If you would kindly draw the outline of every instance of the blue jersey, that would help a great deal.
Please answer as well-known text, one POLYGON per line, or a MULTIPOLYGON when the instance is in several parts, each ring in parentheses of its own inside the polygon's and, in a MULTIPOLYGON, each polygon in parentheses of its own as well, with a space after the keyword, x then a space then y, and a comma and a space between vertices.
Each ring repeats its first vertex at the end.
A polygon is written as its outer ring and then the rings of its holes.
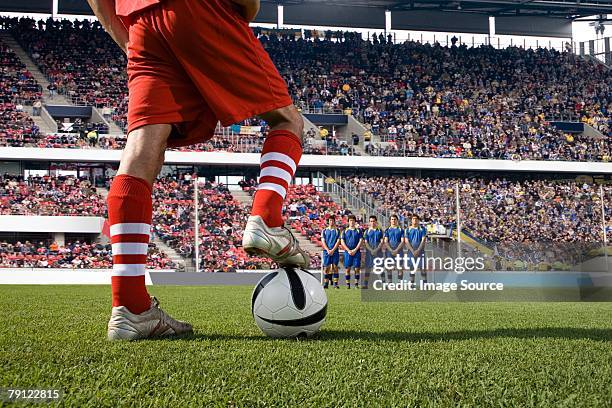
POLYGON ((384 235, 388 240, 389 245, 392 249, 396 249, 401 243, 404 236, 404 232, 402 228, 398 226, 399 227, 388 227, 385 231, 384 235))
POLYGON ((384 236, 383 231, 379 228, 378 227, 374 229, 369 228, 364 231, 363 236, 363 237, 370 247, 374 249, 378 247, 384 236))
POLYGON ((405 236, 412 247, 415 250, 420 246, 422 241, 427 235, 427 230, 423 225, 418 227, 408 227, 405 231, 405 236))
POLYGON ((347 227, 342 233, 342 238, 346 246, 351 250, 357 247, 362 238, 362 231, 357 228, 353 228, 347 227))
POLYGON ((321 238, 324 243, 325 241, 325 243, 330 250, 334 247, 340 238, 340 231, 336 228, 332 228, 326 227, 326 228, 322 230, 321 238))

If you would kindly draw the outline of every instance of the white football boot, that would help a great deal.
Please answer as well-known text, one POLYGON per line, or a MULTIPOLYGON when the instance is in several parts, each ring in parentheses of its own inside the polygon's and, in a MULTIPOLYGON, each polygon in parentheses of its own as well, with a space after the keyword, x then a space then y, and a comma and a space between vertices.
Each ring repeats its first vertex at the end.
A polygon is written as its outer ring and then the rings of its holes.
POLYGON ((190 334, 193 332, 191 324, 176 320, 171 317, 159 307, 159 302, 155 297, 151 297, 151 307, 146 311, 140 314, 135 314, 131 312, 124 306, 113 307, 110 320, 109 319, 107 335, 108 340, 132 340, 165 337, 177 335, 190 334))
POLYGON ((309 255, 301 249, 297 240, 289 230, 285 226, 277 227, 268 227, 260 216, 249 216, 244 232, 242 244, 245 251, 249 254, 255 256, 267 256, 280 265, 308 268, 310 261, 309 255))

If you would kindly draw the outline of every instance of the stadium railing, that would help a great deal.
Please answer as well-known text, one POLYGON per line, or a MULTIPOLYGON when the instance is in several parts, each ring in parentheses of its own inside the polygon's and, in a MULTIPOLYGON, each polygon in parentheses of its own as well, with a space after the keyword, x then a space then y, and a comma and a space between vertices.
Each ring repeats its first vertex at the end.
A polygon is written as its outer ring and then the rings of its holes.
POLYGON ((340 183, 340 179, 343 183, 348 182, 340 177, 335 178, 326 176, 326 175, 318 171, 317 176, 320 180, 324 180, 322 187, 323 191, 331 195, 336 195, 345 207, 351 207, 359 211, 357 215, 363 216, 366 215, 375 215, 382 224, 387 225, 389 219, 388 215, 377 210, 371 199, 364 193, 362 193, 352 187, 349 182, 344 188, 340 183))

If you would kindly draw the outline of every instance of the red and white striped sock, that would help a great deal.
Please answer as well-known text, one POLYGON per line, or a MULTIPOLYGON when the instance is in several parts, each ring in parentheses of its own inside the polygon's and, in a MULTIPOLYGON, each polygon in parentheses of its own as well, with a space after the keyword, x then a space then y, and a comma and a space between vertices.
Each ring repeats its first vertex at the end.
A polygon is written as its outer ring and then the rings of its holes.
POLYGON ((278 227, 283 225, 282 206, 288 189, 302 155, 302 148, 300 139, 290 131, 284 130, 274 130, 269 133, 264 143, 260 163, 261 168, 258 189, 254 198, 251 215, 260 215, 268 227, 278 227))
POLYGON ((112 289, 112 306, 126 306, 132 313, 139 314, 150 308, 150 298, 145 285, 145 267, 147 260, 148 244, 150 237, 152 214, 152 190, 148 182, 140 178, 124 174, 114 177, 107 199, 113 258, 112 289))

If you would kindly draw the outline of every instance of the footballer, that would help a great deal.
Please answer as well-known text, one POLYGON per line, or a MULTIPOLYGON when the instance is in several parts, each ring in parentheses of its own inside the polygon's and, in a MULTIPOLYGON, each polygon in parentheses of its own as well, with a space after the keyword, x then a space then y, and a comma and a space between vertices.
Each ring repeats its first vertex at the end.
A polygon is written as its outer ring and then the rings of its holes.
POLYGON ((363 232, 363 242, 366 250, 365 259, 365 268, 364 273, 363 288, 368 289, 370 275, 374 266, 374 258, 383 258, 384 234, 378 224, 377 216, 373 215, 369 217, 369 227, 363 232))
POLYGON ((309 259, 289 230, 285 228, 281 212, 284 199, 301 157, 303 121, 289 96, 286 84, 249 26, 259 11, 259 0, 218 0, 196 1, 174 0, 87 0, 97 18, 115 42, 127 55, 128 88, 129 92, 127 142, 122 154, 119 168, 110 188, 107 200, 113 257, 112 288, 112 310, 107 333, 109 340, 136 339, 191 333, 191 324, 173 319, 160 308, 157 300, 148 294, 145 284, 145 268, 152 217, 152 187, 163 163, 166 148, 200 143, 211 138, 218 122, 227 126, 257 115, 268 123, 270 129, 261 152, 259 185, 243 235, 243 247, 247 253, 267 256, 280 265, 308 267, 309 259))
POLYGON ((333 276, 333 286, 338 289, 339 272, 338 268, 339 260, 340 232, 336 225, 335 217, 332 214, 327 220, 327 226, 322 230, 321 237, 321 242, 323 247, 322 260, 322 266, 324 270, 324 289, 328 288, 333 276))
POLYGON ((418 215, 414 214, 411 217, 411 225, 405 230, 404 239, 404 244, 407 252, 407 256, 409 261, 410 281, 414 286, 416 278, 416 270, 420 271, 423 283, 427 283, 427 279, 425 265, 425 258, 424 249, 427 232, 426 228, 420 224, 420 220, 418 215))
POLYGON ((345 280, 347 288, 350 289, 351 285, 351 270, 354 270, 355 287, 359 289, 360 279, 361 257, 361 248, 363 241, 362 231, 356 226, 356 217, 353 215, 348 215, 348 226, 343 231, 341 237, 341 245, 344 250, 343 259, 344 257, 345 276, 345 280))
MULTIPOLYGON (((397 215, 392 215, 390 218, 390 226, 385 230, 384 237, 384 242, 386 250, 386 254, 387 258, 395 258, 402 250, 404 239, 404 231, 399 224, 399 220, 397 215)), ((388 271, 387 280, 389 282, 393 282, 393 270, 388 271)), ((403 276, 402 271, 398 269, 398 280, 402 280, 403 276)))

